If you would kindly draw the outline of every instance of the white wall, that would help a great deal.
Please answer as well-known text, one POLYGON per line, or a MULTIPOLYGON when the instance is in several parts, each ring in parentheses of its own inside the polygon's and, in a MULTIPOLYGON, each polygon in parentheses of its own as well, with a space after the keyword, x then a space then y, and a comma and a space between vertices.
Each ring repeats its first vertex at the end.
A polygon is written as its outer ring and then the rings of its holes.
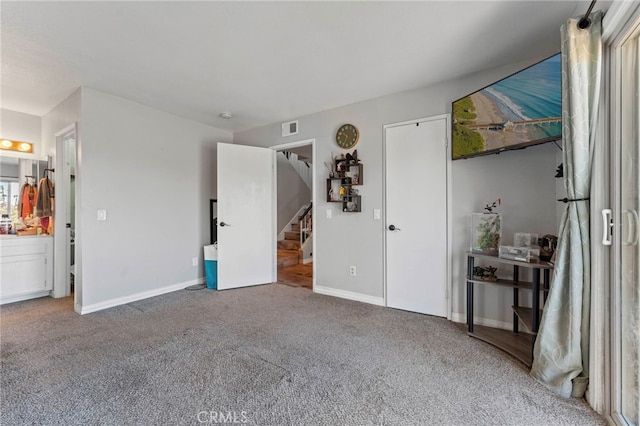
POLYGON ((277 164, 277 232, 282 231, 284 227, 303 205, 309 204, 311 200, 311 192, 310 190, 286 157, 279 151, 276 156, 277 164))
POLYGON ((82 91, 79 87, 77 90, 42 117, 42 129, 41 136, 43 147, 43 155, 52 155, 55 160, 56 152, 56 141, 55 134, 69 125, 75 122, 80 122, 81 110, 81 93, 82 91))
POLYGON ((2 151, 1 155, 9 157, 21 158, 40 159, 46 155, 41 142, 41 117, 20 112, 4 109, 0 109, 0 137, 7 139, 34 143, 33 153, 22 153, 7 151, 2 151))
POLYGON ((173 285, 191 284, 203 276, 202 247, 209 243, 209 199, 216 197, 215 163, 216 142, 232 142, 231 133, 153 109, 127 100, 84 88, 82 92, 82 129, 80 141, 79 176, 77 186, 82 237, 83 287, 82 304, 84 308, 104 304, 115 299, 156 292, 173 285), (107 209, 107 221, 97 222, 98 209, 107 209), (199 267, 192 267, 193 257, 199 258, 199 267))
MULTIPOLYGON (((464 281, 466 274, 466 260, 465 251, 469 249, 471 231, 470 218, 472 212, 482 212, 484 205, 500 197, 503 203, 496 211, 503 214, 502 221, 502 245, 509 245, 513 243, 513 233, 518 232, 526 232, 557 235, 556 202, 556 181, 554 177, 556 168, 556 153, 558 149, 553 143, 526 148, 525 150, 505 152, 501 154, 456 161, 452 162, 452 215, 453 237, 452 245, 453 311, 460 314, 457 319, 465 321, 466 299, 464 281)), ((512 320, 512 291, 490 285, 475 285, 476 309, 474 313, 478 317, 508 323, 512 320)), ((501 276, 512 277, 512 267, 493 263, 501 276)), ((521 304, 529 303, 529 292, 521 291, 521 304)), ((528 271, 522 270, 521 279, 530 279, 528 271)))
MULTIPOLYGON (((419 118, 450 113, 452 101, 538 61, 543 58, 533 58, 529 62, 520 63, 431 87, 386 96, 302 117, 290 117, 299 120, 299 139, 316 138, 317 144, 315 161, 322 164, 341 151, 334 142, 335 131, 342 124, 348 122, 356 125, 360 131, 360 140, 356 147, 364 165, 364 185, 359 187, 363 208, 359 214, 341 212, 334 204, 326 203, 324 182, 328 172, 325 167, 317 167, 318 191, 315 195, 317 212, 314 233, 317 243, 314 255, 317 285, 337 290, 358 293, 368 299, 382 300, 384 293, 383 270, 383 237, 385 230, 384 220, 373 220, 373 208, 383 209, 383 162, 382 151, 383 125, 419 118), (358 277, 349 277, 349 265, 357 265, 358 277), (333 219, 326 219, 326 209, 332 210, 333 219)), ((465 308, 464 277, 466 268, 461 260, 468 245, 469 231, 466 219, 473 211, 481 211, 486 202, 502 197, 504 204, 500 211, 504 214, 505 236, 516 230, 556 234, 555 180, 556 154, 554 144, 493 156, 452 162, 453 183, 451 192, 453 211, 453 292, 452 296, 454 317, 464 320, 465 308)), ((268 146, 288 142, 280 136, 280 122, 271 125, 234 134, 234 143, 262 146, 268 146)), ((477 311, 496 321, 511 321, 509 291, 499 290, 504 297, 486 300, 487 308, 477 311)), ((441 182, 424 182, 424 186, 444 184, 441 182)))

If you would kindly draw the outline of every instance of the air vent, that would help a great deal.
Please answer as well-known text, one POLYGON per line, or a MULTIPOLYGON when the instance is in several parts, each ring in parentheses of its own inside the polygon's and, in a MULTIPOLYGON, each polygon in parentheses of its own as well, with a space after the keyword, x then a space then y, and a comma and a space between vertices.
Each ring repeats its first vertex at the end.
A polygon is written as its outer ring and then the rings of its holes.
POLYGON ((282 137, 298 134, 298 122, 297 120, 295 121, 287 122, 282 124, 282 137))

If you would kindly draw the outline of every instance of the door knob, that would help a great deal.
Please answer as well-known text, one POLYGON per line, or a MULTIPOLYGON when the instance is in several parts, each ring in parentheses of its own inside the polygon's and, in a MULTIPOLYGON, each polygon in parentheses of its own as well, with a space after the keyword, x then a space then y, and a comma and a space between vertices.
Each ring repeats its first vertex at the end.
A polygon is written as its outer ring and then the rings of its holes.
POLYGON ((230 226, 231 225, 224 222, 220 222, 220 226, 222 227, 226 226, 230 226))
POLYGON ((391 231, 400 231, 401 229, 396 227, 396 226, 392 224, 388 226, 388 229, 391 231))

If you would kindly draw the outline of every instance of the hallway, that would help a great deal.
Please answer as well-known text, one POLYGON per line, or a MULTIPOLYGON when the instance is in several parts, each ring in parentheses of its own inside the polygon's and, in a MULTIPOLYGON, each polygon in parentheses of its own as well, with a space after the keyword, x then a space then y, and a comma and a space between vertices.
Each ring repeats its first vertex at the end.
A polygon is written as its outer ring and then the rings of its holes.
POLYGON ((283 284, 294 287, 303 287, 311 290, 313 283, 313 263, 309 263, 307 264, 296 264, 278 269, 277 274, 277 283, 283 284))

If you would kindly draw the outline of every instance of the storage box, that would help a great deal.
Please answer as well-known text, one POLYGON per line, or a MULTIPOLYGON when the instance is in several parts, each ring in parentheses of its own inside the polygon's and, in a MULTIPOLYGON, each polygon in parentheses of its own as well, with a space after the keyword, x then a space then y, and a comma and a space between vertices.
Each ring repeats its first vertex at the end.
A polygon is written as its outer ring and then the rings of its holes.
POLYGON ((526 262, 539 262, 539 257, 540 251, 536 248, 525 247, 503 246, 499 246, 499 257, 502 258, 526 262))
POLYGON ((205 271, 207 288, 217 290, 217 244, 213 244, 204 247, 204 255, 205 271))
POLYGON ((206 282, 207 288, 217 290, 217 260, 205 260, 205 266, 206 282))
POLYGON ((527 247, 536 248, 538 245, 538 233, 514 233, 513 246, 518 247, 527 247))
POLYGON ((471 244, 470 251, 479 253, 497 256, 501 238, 501 214, 493 213, 472 213, 471 238, 471 244))

